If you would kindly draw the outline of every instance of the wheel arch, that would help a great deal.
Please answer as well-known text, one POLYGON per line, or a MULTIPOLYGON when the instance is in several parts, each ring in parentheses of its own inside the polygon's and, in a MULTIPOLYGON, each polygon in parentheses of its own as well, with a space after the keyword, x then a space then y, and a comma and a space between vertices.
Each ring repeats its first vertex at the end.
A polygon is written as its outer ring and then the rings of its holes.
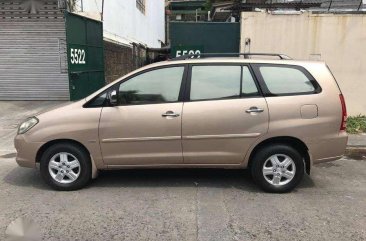
POLYGON ((283 144, 288 145, 294 148, 300 152, 304 158, 305 164, 305 169, 307 174, 310 174, 311 165, 311 161, 309 153, 309 149, 305 143, 299 139, 295 137, 287 136, 281 136, 279 137, 274 137, 266 139, 257 144, 251 152, 248 161, 248 167, 250 168, 254 156, 258 150, 259 150, 265 146, 269 145, 278 144, 283 144))
POLYGON ((90 157, 92 168, 92 177, 93 179, 97 177, 98 171, 95 164, 94 160, 90 152, 86 147, 86 146, 79 142, 75 140, 71 139, 56 139, 47 142, 41 146, 37 152, 36 157, 36 163, 40 163, 41 159, 42 156, 47 149, 53 145, 61 143, 71 143, 83 149, 90 157))

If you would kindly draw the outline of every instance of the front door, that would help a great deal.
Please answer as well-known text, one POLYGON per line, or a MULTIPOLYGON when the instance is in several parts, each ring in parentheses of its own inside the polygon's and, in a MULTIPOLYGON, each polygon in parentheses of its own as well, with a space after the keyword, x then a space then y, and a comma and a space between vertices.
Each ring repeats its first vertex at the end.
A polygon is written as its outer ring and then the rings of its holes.
POLYGON ((248 66, 234 65, 219 65, 215 66, 201 65, 194 65, 190 67, 189 95, 189 101, 185 102, 183 109, 182 139, 184 163, 191 164, 240 164, 243 160, 247 151, 260 135, 265 134, 268 129, 268 109, 265 99, 261 96, 250 70, 248 66))
POLYGON ((181 85, 185 68, 184 66, 171 66, 147 71, 137 75, 123 82, 116 87, 118 94, 118 105, 113 107, 104 107, 101 114, 99 131, 100 143, 104 162, 111 167, 121 165, 144 165, 183 164, 181 140, 181 127, 183 103, 181 101, 181 85))

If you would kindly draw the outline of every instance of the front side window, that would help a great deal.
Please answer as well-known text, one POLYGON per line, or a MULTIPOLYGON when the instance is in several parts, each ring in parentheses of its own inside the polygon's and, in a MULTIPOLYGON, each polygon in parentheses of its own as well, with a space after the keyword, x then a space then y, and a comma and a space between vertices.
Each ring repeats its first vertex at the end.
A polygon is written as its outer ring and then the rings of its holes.
POLYGON ((258 90, 250 71, 247 66, 228 66, 224 65, 222 66, 193 66, 191 72, 191 79, 190 100, 199 100, 222 99, 238 98, 242 96, 254 96, 258 95, 258 90))
POLYGON ((138 75, 120 84, 118 96, 118 101, 119 105, 129 105, 148 104, 163 103, 174 102, 178 101, 179 97, 180 88, 183 76, 184 68, 182 65, 177 67, 171 67, 158 69, 149 71, 138 75))
POLYGON ((283 66, 260 66, 259 70, 262 76, 266 86, 271 94, 292 94, 311 93, 315 91, 315 87, 308 77, 300 70, 296 68, 283 66))

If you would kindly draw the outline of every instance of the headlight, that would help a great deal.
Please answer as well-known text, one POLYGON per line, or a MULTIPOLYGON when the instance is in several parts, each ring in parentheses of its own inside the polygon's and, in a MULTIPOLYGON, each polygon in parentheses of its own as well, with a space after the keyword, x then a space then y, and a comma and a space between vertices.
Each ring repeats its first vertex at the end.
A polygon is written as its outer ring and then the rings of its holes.
POLYGON ((25 133, 37 124, 39 121, 36 117, 33 117, 29 118, 19 125, 18 132, 18 134, 23 134, 25 133))

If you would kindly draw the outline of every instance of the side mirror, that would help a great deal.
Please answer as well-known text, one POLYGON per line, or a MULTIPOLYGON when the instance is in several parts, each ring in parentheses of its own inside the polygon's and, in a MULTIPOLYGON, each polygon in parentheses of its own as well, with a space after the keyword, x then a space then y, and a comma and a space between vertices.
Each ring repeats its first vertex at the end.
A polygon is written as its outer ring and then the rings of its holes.
POLYGON ((111 105, 117 105, 117 94, 116 90, 112 90, 109 94, 109 101, 111 105))

